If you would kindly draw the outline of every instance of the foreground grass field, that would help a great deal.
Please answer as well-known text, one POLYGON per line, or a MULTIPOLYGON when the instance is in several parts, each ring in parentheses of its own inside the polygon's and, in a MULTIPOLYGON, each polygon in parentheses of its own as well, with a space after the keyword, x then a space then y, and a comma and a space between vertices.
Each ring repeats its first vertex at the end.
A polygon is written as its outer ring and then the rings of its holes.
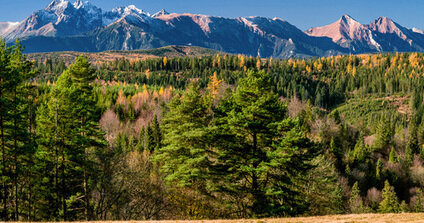
MULTIPOLYGON (((424 213, 404 213, 402 214, 367 214, 345 215, 337 215, 327 216, 311 217, 289 218, 267 219, 250 219, 228 220, 203 220, 183 221, 185 220, 177 221, 105 221, 94 221, 89 223, 364 223, 368 222, 375 223, 396 223, 400 222, 415 223, 424 222, 424 213)), ((82 221, 77 223, 83 223, 82 221)))

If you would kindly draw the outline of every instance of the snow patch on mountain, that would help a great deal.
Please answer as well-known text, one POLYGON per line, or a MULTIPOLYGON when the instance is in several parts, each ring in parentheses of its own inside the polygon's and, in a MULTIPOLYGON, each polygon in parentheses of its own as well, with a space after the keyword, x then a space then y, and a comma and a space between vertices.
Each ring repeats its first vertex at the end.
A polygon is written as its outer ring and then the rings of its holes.
POLYGON ((141 15, 145 15, 150 16, 150 14, 140 9, 139 9, 134 5, 130 5, 126 7, 118 7, 112 10, 112 13, 116 13, 118 15, 122 17, 123 16, 132 14, 141 15))
POLYGON ((373 35, 371 31, 372 30, 368 30, 368 32, 371 44, 372 45, 376 47, 377 51, 380 51, 378 52, 382 51, 382 47, 381 46, 378 42, 374 40, 373 35))
POLYGON ((4 35, 2 34, 7 33, 11 30, 12 30, 19 25, 19 22, 0 22, 0 35, 4 35))
POLYGON ((171 14, 169 13, 164 9, 163 9, 158 12, 152 15, 153 18, 160 17, 161 16, 171 14))
POLYGON ((45 9, 45 11, 62 11, 67 8, 70 4, 68 1, 64 0, 53 0, 45 9))
POLYGON ((424 34, 424 30, 417 28, 413 27, 411 30, 416 33, 423 34, 424 34))

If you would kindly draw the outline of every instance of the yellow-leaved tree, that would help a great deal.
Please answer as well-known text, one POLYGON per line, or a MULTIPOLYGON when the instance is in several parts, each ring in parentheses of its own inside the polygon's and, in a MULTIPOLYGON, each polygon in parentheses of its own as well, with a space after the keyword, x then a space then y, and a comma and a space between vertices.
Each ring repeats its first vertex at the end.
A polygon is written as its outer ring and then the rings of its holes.
POLYGON ((215 99, 217 94, 218 94, 219 87, 221 86, 222 80, 219 80, 217 76, 217 72, 213 72, 215 73, 210 77, 210 81, 208 87, 208 88, 210 91, 212 98, 215 99))

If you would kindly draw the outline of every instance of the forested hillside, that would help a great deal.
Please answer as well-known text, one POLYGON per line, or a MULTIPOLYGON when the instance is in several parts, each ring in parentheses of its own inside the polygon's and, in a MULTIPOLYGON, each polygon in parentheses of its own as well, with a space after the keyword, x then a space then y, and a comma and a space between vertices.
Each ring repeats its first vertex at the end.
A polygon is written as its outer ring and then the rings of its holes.
POLYGON ((63 61, 67 66, 75 62, 75 59, 82 55, 86 57, 92 63, 96 64, 96 62, 100 61, 104 62, 117 60, 124 58, 128 60, 139 60, 156 58, 161 57, 196 57, 213 56, 217 54, 225 55, 224 53, 217 51, 209 49, 199 47, 191 46, 167 46, 159 48, 143 50, 121 51, 108 51, 96 53, 89 53, 71 52, 73 51, 65 52, 35 53, 27 54, 28 60, 42 61, 51 60, 63 61))
POLYGON ((93 220, 196 219, 281 217, 355 213, 424 212, 424 105, 424 54, 412 53, 382 54, 287 60, 265 59, 235 55, 221 55, 197 57, 161 57, 141 60, 121 58, 90 63, 86 57, 78 57, 72 65, 60 59, 27 60, 18 41, 12 48, 1 42, 0 48, 0 216, 2 220, 50 221, 93 220))

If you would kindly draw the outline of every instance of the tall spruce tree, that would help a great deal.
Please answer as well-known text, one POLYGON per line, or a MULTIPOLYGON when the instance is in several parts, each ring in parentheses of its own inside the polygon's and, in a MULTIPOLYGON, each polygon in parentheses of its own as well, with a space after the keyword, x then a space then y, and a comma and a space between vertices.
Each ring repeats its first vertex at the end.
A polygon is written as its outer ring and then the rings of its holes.
POLYGON ((153 144, 154 148, 157 149, 161 147, 162 145, 162 134, 160 124, 158 120, 158 119, 157 115, 155 115, 152 122, 152 126, 153 144))
POLYGON ((92 209, 89 196, 92 185, 89 185, 90 178, 95 176, 95 167, 91 159, 104 144, 101 132, 98 126, 99 112, 96 106, 96 101, 92 88, 94 77, 94 71, 85 57, 79 57, 72 66, 61 75, 46 100, 44 106, 40 107, 38 118, 38 131, 40 138, 39 158, 44 172, 40 173, 48 178, 41 184, 48 183, 43 187, 47 196, 42 198, 52 206, 45 209, 50 217, 57 216, 56 220, 68 220, 83 219, 90 220, 92 215, 92 209), (49 197, 54 193, 55 197, 49 197), (79 210, 85 210, 82 214, 79 210))
MULTIPOLYGON (((208 133, 207 128, 211 119, 211 115, 208 108, 206 97, 201 95, 199 85, 192 83, 182 97, 175 97, 169 104, 169 111, 163 119, 164 141, 164 146, 159 149, 155 154, 154 159, 158 162, 162 163, 162 171, 167 174, 166 180, 181 186, 200 187, 204 187, 205 179, 209 175, 207 171, 210 162, 208 158, 208 149, 206 137, 208 133)), ((149 129, 146 134, 149 135, 149 129)))
POLYGON ((14 46, 7 47, 4 41, 0 39, 0 141, 1 165, 0 163, 1 179, 1 187, 0 196, 1 200, 0 213, 0 219, 5 220, 22 220, 23 214, 20 205, 27 201, 26 196, 28 189, 24 182, 30 180, 26 174, 30 171, 28 163, 31 161, 27 158, 34 152, 30 146, 29 139, 31 134, 28 130, 28 123, 26 121, 28 116, 27 109, 27 103, 31 103, 25 98, 29 95, 27 89, 30 85, 24 83, 36 74, 32 71, 32 63, 27 60, 23 53, 23 49, 18 38, 14 46))
POLYGON ((7 147, 6 130, 8 126, 7 122, 9 119, 9 112, 8 112, 10 101, 8 95, 10 92, 11 78, 12 78, 10 65, 11 59, 11 55, 12 49, 5 44, 7 43, 0 38, 0 124, 1 156, 1 211, 1 219, 5 221, 9 220, 9 210, 8 201, 10 194, 9 188, 10 186, 10 177, 11 177, 9 165, 10 159, 9 157, 10 153, 7 147))
POLYGON ((246 78, 242 79, 232 96, 222 102, 215 114, 215 125, 211 130, 214 148, 217 153, 217 181, 210 186, 215 190, 221 192, 230 197, 248 199, 249 203, 245 204, 244 216, 253 216, 257 217, 295 215, 303 212, 305 207, 302 203, 300 193, 297 189, 298 177, 311 167, 307 163, 315 154, 315 145, 305 137, 298 119, 287 119, 286 108, 272 89, 270 75, 263 72, 249 72, 246 78))
POLYGON ((12 175, 13 195, 14 205, 12 213, 12 219, 16 221, 21 219, 20 203, 24 201, 27 190, 22 182, 26 181, 25 173, 29 171, 28 158, 33 152, 32 148, 28 147, 31 134, 28 130, 27 118, 28 114, 26 109, 28 101, 25 99, 28 95, 27 90, 30 86, 24 82, 35 76, 35 72, 31 71, 33 64, 27 60, 23 53, 23 48, 18 39, 12 48, 11 63, 10 65, 12 69, 11 71, 12 77, 10 81, 11 85, 10 86, 10 126, 11 128, 8 134, 10 138, 10 143, 9 143, 13 161, 12 167, 13 171, 12 175))
POLYGON ((400 206, 397 195, 396 194, 394 190, 394 187, 390 185, 388 181, 386 179, 385 184, 382 193, 382 197, 383 199, 379 205, 378 211, 381 213, 396 213, 400 212, 400 206))
POLYGON ((360 194, 359 185, 358 187, 358 182, 355 182, 352 188, 349 200, 349 206, 351 213, 360 213, 364 212, 364 207, 362 198, 360 194))
POLYGON ((417 188, 416 194, 416 198, 415 203, 413 208, 414 212, 415 212, 419 213, 424 212, 424 205, 423 207, 424 200, 424 196, 423 191, 419 188, 418 190, 417 188))

